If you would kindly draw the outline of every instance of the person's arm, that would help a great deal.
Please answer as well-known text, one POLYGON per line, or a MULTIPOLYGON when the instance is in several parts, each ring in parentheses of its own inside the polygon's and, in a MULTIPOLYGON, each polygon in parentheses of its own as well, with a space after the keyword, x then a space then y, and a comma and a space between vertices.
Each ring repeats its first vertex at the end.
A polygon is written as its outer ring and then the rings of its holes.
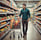
POLYGON ((30 19, 30 11, 28 9, 28 22, 30 19))
POLYGON ((19 19, 23 19, 21 17, 22 13, 22 9, 19 15, 19 19))
POLYGON ((30 18, 30 11, 28 11, 28 18, 30 18))
POLYGON ((22 13, 22 9, 19 15, 21 18, 22 13))

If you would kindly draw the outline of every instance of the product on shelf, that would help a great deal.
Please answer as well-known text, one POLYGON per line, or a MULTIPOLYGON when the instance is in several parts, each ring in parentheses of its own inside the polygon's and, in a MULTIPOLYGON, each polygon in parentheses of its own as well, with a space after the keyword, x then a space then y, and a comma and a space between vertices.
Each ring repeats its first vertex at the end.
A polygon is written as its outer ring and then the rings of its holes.
POLYGON ((0 9, 1 14, 2 12, 6 12, 6 10, 4 9, 0 9))
POLYGON ((39 3, 35 5, 34 14, 33 13, 34 18, 33 16, 34 20, 33 19, 34 23, 35 24, 36 24, 35 28, 36 26, 39 33, 41 33, 41 8, 40 10, 41 6, 41 2, 39 2, 39 3))
POLYGON ((13 20, 12 18, 10 25, 12 29, 13 22, 15 22, 14 18, 13 20))
POLYGON ((1 22, 1 26, 2 25, 6 24, 6 22, 1 22))
POLYGON ((1 31, 5 31, 3 30, 5 29, 0 29, 1 34, 0 32, 0 37, 5 33, 1 31))
POLYGON ((11 19, 9 15, 7 18, 10 19, 11 19))
POLYGON ((36 16, 37 18, 39 17, 37 16, 36 16))
POLYGON ((12 25, 13 25, 13 23, 15 23, 15 19, 14 18, 15 16, 12 16, 12 14, 9 13, 13 13, 14 10, 13 8, 14 8, 14 4, 13 3, 11 3, 12 1, 11 0, 1 0, 2 1, 2 4, 0 5, 1 7, 0 7, 0 20, 1 22, 0 22, 0 27, 2 27, 2 29, 0 29, 0 37, 2 37, 11 28, 12 29, 12 25), (11 22, 10 24, 7 24, 9 21, 7 21, 7 19, 11 19, 10 23, 11 22), (5 24, 7 24, 6 27, 5 24), (4 6, 4 5, 6 5, 4 6), (11 16, 10 15, 11 15, 11 16), (4 26, 4 27, 3 27, 4 26))
POLYGON ((6 31, 7 27, 8 29, 7 24, 4 28, 0 29, 0 32, 6 31))
MULTIPOLYGON (((1 22, 1 26, 2 25, 6 24, 6 22, 1 22)), ((3 16, 3 18, 1 17, 0 21, 1 19, 1 21, 5 20, 3 16)))
MULTIPOLYGON (((1 31, 0 36, 0 37, 3 36, 6 31, 7 27, 6 25, 4 28, 0 29, 0 33, 1 31)), ((8 30, 7 29, 7 31, 8 31, 8 30)))
POLYGON ((3 31, 4 31, 4 27, 3 29, 0 30, 3 31))
POLYGON ((5 26, 4 29, 5 31, 7 28, 7 26, 5 26))
POLYGON ((10 0, 7 0, 7 5, 12 6, 10 4, 10 0))
POLYGON ((4 17, 5 21, 7 18, 8 17, 4 17))
POLYGON ((2 37, 4 33, 5 32, 1 32, 0 35, 0 37, 2 37))
POLYGON ((12 30, 13 27, 14 28, 16 28, 20 22, 19 18, 16 16, 14 16, 10 15, 10 18, 12 18, 11 21, 10 25, 12 30))
POLYGON ((41 16, 38 17, 41 18, 41 16))
POLYGON ((7 28, 9 28, 10 27, 8 23, 7 28))
POLYGON ((3 20, 4 20, 4 16, 3 18, 0 19, 3 20))
POLYGON ((16 19, 15 24, 18 25, 18 20, 17 21, 16 19))

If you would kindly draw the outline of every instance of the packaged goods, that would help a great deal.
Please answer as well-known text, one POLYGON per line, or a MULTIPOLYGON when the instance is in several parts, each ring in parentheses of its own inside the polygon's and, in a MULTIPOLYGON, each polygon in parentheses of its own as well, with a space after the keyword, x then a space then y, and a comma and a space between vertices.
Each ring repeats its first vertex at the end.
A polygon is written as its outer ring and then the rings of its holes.
POLYGON ((6 10, 4 9, 0 9, 0 12, 6 12, 6 10))
POLYGON ((1 26, 2 25, 6 24, 6 22, 1 22, 1 26))
POLYGON ((7 18, 8 17, 4 17, 5 21, 7 18))

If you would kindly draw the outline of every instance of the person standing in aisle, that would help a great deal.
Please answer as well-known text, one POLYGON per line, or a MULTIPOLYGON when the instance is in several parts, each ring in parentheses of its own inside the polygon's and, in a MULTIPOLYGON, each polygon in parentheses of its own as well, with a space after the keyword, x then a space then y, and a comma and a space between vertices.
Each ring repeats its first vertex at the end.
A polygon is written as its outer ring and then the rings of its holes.
POLYGON ((30 13, 29 9, 26 8, 26 4, 23 4, 23 9, 21 11, 19 16, 21 17, 22 14, 22 19, 23 31, 23 38, 27 33, 28 27, 28 23, 30 19, 30 13), (24 30, 25 26, 26 24, 26 31, 24 30))

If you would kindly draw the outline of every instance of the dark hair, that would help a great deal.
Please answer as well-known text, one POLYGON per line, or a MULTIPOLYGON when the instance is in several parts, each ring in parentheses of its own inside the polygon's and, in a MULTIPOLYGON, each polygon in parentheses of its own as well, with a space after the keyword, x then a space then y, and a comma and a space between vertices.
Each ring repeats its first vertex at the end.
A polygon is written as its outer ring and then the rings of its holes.
POLYGON ((26 6, 26 4, 22 4, 25 6, 26 6))

